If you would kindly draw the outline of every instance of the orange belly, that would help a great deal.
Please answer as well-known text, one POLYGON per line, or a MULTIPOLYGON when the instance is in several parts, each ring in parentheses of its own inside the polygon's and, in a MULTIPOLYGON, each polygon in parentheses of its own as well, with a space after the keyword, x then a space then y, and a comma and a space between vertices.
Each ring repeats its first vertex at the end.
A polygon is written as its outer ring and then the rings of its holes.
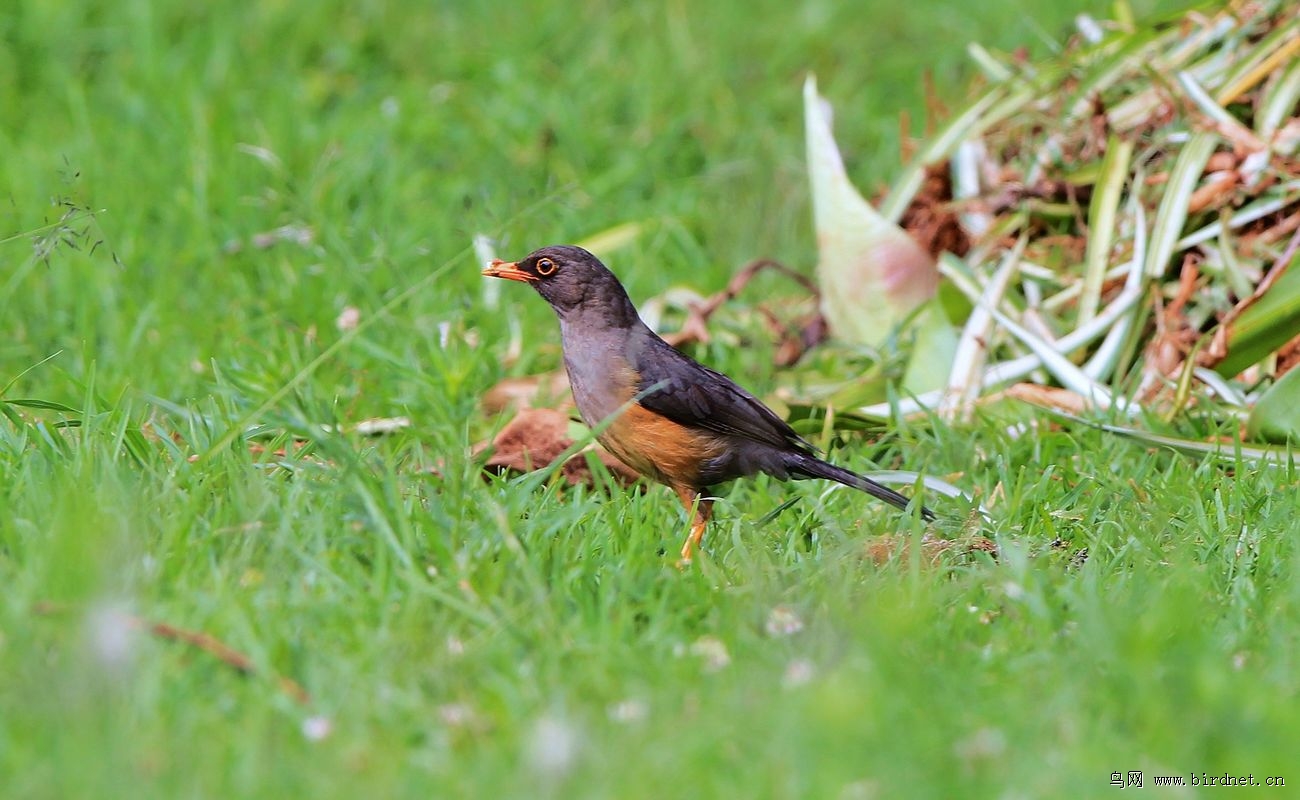
POLYGON ((713 435, 678 424, 637 404, 633 404, 613 421, 598 438, 602 445, 626 464, 642 474, 670 486, 696 489, 703 488, 698 482, 702 463, 723 454, 725 444, 713 435))

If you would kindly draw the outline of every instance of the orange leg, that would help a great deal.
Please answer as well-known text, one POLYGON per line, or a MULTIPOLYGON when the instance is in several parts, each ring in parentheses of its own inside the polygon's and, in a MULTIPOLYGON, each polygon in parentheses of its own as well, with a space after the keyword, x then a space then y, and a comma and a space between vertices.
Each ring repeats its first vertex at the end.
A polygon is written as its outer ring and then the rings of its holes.
POLYGON ((695 549, 699 547, 710 520, 713 500, 701 497, 699 492, 689 487, 674 487, 685 508, 687 513, 692 519, 690 531, 681 549, 679 565, 685 565, 690 563, 695 549))

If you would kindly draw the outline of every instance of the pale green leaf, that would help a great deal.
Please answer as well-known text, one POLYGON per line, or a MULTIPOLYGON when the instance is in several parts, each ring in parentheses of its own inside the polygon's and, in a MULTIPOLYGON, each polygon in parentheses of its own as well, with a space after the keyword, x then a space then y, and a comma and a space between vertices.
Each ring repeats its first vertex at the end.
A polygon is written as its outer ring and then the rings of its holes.
POLYGON ((1300 444, 1300 369, 1291 369, 1259 398, 1247 421, 1247 432, 1253 440, 1283 443, 1289 441, 1300 444))
POLYGON ((1263 295, 1230 323, 1227 335, 1227 356, 1214 368, 1222 375, 1230 377, 1255 364, 1295 336, 1300 329, 1300 252, 1293 256, 1287 269, 1263 295))
POLYGON ((932 259, 903 230, 879 214, 850 183, 831 130, 831 111, 828 103, 817 94, 815 80, 810 74, 804 89, 807 154, 819 255, 817 273, 822 292, 822 309, 833 336, 846 341, 873 345, 881 343, 898 324, 934 295, 939 277, 932 259))
POLYGON ((1175 247, 1187 217, 1188 202, 1218 141, 1218 137, 1210 132, 1203 131, 1193 135, 1183 147, 1176 161, 1157 211, 1146 256, 1145 267, 1146 274, 1151 277, 1160 277, 1165 273, 1175 253, 1175 247))
POLYGON ((1134 147, 1132 141, 1112 135, 1108 140, 1106 153, 1102 163, 1100 179, 1094 189, 1090 205, 1085 270, 1079 305, 1078 322, 1082 324, 1093 318, 1096 314, 1114 242, 1116 222, 1123 188, 1129 177, 1129 165, 1134 147))

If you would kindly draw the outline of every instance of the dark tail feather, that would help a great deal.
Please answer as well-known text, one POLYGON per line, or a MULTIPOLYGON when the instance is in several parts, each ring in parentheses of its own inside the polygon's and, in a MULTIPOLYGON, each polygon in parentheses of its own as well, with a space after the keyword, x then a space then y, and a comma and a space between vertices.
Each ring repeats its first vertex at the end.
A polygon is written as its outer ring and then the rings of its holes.
MULTIPOLYGON (((831 480, 867 493, 900 509, 906 510, 911 502, 908 498, 893 490, 867 478, 807 454, 792 454, 787 466, 793 478, 814 478, 831 480)), ((923 505, 920 510, 921 516, 928 521, 935 520, 935 514, 923 505)))

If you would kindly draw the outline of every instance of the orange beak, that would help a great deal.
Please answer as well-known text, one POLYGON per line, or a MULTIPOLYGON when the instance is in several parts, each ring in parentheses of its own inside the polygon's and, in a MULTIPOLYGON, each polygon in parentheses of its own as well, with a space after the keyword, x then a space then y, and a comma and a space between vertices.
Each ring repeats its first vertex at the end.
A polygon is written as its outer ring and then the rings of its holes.
POLYGON ((523 282, 532 282, 537 280, 537 276, 519 269, 516 263, 493 259, 482 272, 482 276, 494 277, 523 282))

